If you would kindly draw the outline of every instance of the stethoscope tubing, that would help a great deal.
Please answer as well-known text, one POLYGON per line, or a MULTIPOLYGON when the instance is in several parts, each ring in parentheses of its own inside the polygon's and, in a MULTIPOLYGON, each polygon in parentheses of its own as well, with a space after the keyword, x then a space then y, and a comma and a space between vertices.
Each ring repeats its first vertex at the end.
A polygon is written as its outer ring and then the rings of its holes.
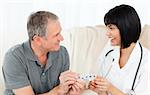
MULTIPOLYGON (((134 86, 137 78, 138 72, 140 68, 141 63, 143 54, 143 49, 141 44, 139 42, 139 44, 141 51, 140 61, 139 62, 135 75, 131 89, 132 90, 134 91, 134 86)), ((109 50, 105 55, 106 58, 112 51, 113 51, 115 50, 113 49, 109 50)))

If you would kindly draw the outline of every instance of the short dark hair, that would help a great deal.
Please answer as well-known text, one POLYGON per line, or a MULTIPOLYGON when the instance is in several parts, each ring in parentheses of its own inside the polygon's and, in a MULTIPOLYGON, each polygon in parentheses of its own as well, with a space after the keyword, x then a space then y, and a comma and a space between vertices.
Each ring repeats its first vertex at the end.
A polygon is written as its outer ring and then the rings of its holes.
POLYGON ((27 24, 28 35, 30 40, 32 40, 35 34, 36 35, 41 36, 42 37, 46 35, 46 31, 48 22, 49 19, 54 21, 58 20, 58 16, 57 16, 54 14, 50 12, 46 11, 38 11, 35 13, 33 13, 29 16, 27 24))
POLYGON ((132 42, 136 43, 140 36, 141 32, 141 24, 140 19, 135 9, 132 7, 128 5, 123 4, 118 6, 117 6, 113 8, 106 13, 104 17, 104 21, 105 25, 112 24, 116 25, 120 32, 121 40, 121 48, 125 48, 129 47, 132 42))

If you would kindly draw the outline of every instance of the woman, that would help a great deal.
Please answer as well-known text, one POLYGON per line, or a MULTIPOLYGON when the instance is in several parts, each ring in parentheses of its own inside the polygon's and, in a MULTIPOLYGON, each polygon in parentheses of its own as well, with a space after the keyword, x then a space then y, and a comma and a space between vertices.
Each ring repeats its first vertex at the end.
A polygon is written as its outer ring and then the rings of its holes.
POLYGON ((139 17, 137 13, 134 8, 128 5, 121 5, 113 8, 105 15, 104 20, 105 25, 107 26, 109 30, 107 33, 107 35, 110 40, 108 44, 106 46, 99 58, 98 63, 100 66, 100 75, 94 80, 90 82, 89 87, 90 89, 94 91, 100 95, 102 94, 107 95, 147 95, 148 77, 147 66, 148 62, 150 62, 148 58, 150 58, 150 52, 140 44, 139 39, 141 31, 141 25, 139 17))

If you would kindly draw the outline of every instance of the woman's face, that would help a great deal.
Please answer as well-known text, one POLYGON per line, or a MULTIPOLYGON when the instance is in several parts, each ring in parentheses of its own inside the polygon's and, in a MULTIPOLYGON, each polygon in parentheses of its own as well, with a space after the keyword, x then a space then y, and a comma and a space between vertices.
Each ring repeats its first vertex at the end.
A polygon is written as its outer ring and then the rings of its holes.
POLYGON ((120 46, 121 45, 121 41, 120 32, 116 25, 112 24, 108 24, 107 26, 108 28, 108 32, 106 34, 110 40, 112 46, 120 46))

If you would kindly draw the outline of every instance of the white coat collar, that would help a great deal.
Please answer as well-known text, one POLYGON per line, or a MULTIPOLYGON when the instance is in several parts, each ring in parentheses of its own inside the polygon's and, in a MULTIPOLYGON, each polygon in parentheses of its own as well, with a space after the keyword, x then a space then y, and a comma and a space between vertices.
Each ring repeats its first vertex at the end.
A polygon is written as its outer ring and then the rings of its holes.
POLYGON ((125 66, 128 66, 126 67, 131 66, 138 66, 139 62, 140 62, 141 54, 141 49, 139 43, 140 42, 137 42, 132 52, 131 53, 131 54, 125 66))
MULTIPOLYGON (((141 54, 141 50, 139 44, 139 42, 137 42, 132 52, 131 53, 131 54, 126 64, 122 69, 121 67, 121 70, 126 70, 126 68, 133 66, 137 66, 137 63, 138 65, 140 60, 141 54)), ((119 64, 120 52, 120 46, 112 46, 112 49, 114 49, 112 53, 111 52, 111 57, 112 55, 115 60, 115 63, 119 63, 117 65, 119 66, 117 66, 120 70, 119 64)))

